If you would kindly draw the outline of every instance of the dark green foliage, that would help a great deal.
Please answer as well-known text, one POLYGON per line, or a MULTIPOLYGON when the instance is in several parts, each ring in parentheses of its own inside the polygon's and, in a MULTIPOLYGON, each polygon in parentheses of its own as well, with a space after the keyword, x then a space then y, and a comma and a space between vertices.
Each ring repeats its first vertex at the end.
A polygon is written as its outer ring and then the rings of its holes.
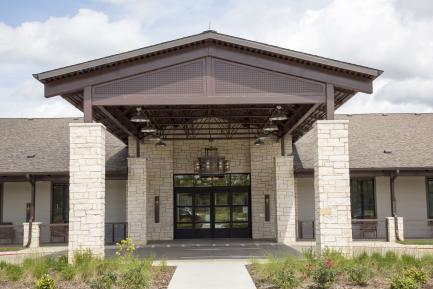
POLYGON ((313 271, 311 275, 317 289, 326 289, 332 286, 332 285, 335 281, 337 276, 337 273, 334 267, 333 262, 332 260, 328 258, 329 259, 324 259, 320 260, 313 271))

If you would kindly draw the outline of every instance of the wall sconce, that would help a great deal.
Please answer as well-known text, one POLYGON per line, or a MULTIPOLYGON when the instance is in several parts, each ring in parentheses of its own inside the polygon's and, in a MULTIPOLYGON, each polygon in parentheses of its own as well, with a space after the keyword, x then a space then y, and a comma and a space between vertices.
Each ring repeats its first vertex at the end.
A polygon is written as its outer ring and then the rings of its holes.
POLYGON ((154 203, 154 221, 155 223, 159 223, 160 219, 160 212, 159 214, 160 208, 160 201, 159 196, 155 196, 154 203))
POLYGON ((270 198, 269 194, 266 194, 265 197, 265 221, 270 221, 270 198))

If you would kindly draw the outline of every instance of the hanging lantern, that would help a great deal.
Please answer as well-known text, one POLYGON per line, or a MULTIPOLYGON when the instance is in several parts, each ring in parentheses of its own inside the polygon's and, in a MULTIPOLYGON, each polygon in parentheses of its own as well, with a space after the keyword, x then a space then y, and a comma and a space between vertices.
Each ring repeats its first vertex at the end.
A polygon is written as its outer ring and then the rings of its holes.
POLYGON ((229 161, 225 160, 225 158, 218 155, 218 149, 214 147, 205 148, 205 152, 203 156, 199 157, 197 161, 194 166, 194 171, 202 175, 206 175, 223 174, 229 171, 230 167, 229 165, 229 161))

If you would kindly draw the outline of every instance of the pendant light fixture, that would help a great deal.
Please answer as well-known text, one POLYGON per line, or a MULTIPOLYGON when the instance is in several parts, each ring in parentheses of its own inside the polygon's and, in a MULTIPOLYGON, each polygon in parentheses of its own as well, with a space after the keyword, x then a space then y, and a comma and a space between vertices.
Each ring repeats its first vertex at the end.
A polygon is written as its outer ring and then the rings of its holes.
POLYGON ((161 140, 163 139, 161 139, 154 145, 157 147, 166 147, 166 143, 161 140))
POLYGON ((141 128, 141 132, 150 134, 153 133, 157 132, 157 130, 150 122, 146 122, 144 126, 141 128))
POLYGON ((288 118, 286 114, 281 106, 277 106, 269 119, 271 121, 280 121, 287 120, 287 118, 288 118))
POLYGON ((277 125, 276 124, 272 124, 272 122, 267 123, 263 128, 263 131, 268 132, 278 131, 279 129, 277 125))
POLYGON ((140 106, 136 108, 136 114, 131 117, 130 121, 136 123, 146 123, 150 122, 149 118, 145 115, 140 106))
POLYGON ((254 143, 254 145, 258 146, 263 145, 265 144, 262 138, 257 138, 254 143))

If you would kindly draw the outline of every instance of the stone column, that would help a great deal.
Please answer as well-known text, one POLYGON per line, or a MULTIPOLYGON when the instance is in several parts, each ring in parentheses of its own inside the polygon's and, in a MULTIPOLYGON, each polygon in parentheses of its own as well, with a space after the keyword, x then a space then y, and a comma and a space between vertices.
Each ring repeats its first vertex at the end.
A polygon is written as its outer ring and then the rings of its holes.
POLYGON ((395 225, 397 230, 396 231, 397 237, 399 241, 404 241, 404 221, 403 217, 395 217, 395 225))
POLYGON ((395 221, 394 217, 387 217, 386 220, 387 238, 387 242, 395 243, 396 241, 395 221))
MULTIPOLYGON (((32 222, 32 230, 31 235, 32 233, 31 239, 30 248, 36 248, 40 247, 40 227, 42 223, 40 222, 32 222)), ((29 236, 29 223, 25 222, 27 223, 23 223, 23 247, 27 245, 29 236)))
POLYGON ((105 233, 105 139, 106 129, 101 123, 70 123, 70 176, 69 199, 69 235, 68 256, 69 262, 73 262, 74 252, 83 250, 90 249, 94 255, 102 258, 104 257, 105 233))
POLYGON ((319 252, 327 248, 341 251, 343 253, 349 255, 352 253, 352 239, 351 216, 349 163, 348 132, 349 121, 345 120, 322 120, 315 123, 313 132, 316 146, 314 155, 315 159, 314 172, 315 202, 315 227, 316 245, 319 252))
POLYGON ((275 158, 275 177, 276 199, 276 218, 277 240, 280 243, 290 244, 296 241, 296 211, 295 188, 294 179, 293 156, 280 156, 275 158))
POLYGON ((147 218, 146 220, 147 208, 147 193, 147 181, 146 158, 128 158, 128 170, 127 193, 127 212, 128 232, 128 236, 132 239, 135 244, 145 245, 147 241, 146 230, 147 218))

